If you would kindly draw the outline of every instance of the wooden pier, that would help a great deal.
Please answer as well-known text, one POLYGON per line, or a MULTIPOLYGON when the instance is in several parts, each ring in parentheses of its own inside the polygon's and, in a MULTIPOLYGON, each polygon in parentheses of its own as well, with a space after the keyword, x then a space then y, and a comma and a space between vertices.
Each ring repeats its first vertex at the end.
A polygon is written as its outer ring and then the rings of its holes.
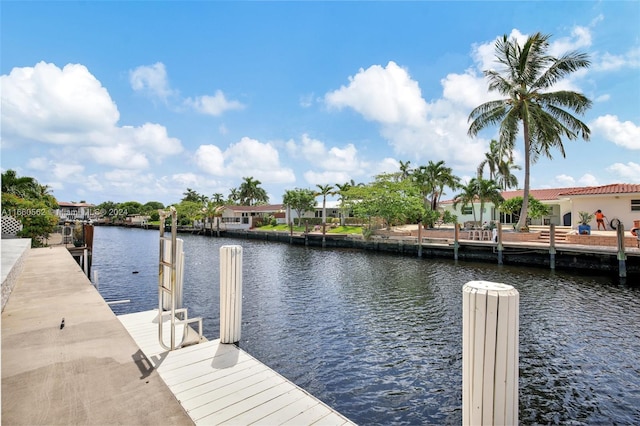
MULTIPOLYGON (((156 310, 117 316, 151 364, 149 368, 155 369, 194 422, 199 425, 235 424, 296 425, 350 425, 351 421, 234 345, 230 344, 221 344, 219 339, 205 342, 172 351, 163 350, 158 341, 158 314, 156 310)), ((169 321, 166 317, 162 325, 168 329, 169 321)))

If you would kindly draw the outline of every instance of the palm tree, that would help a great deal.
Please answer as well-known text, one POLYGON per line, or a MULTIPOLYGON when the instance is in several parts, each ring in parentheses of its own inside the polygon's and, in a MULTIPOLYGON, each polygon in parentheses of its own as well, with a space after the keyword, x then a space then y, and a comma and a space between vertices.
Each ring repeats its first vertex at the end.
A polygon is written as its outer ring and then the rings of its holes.
POLYGON ((1 175, 2 193, 9 193, 25 199, 38 198, 35 196, 39 189, 39 185, 33 177, 18 177, 14 170, 9 169, 1 175))
POLYGON ((498 165, 504 156, 504 152, 501 152, 499 144, 497 140, 490 140, 489 152, 485 153, 485 158, 478 166, 477 172, 478 178, 482 177, 485 166, 488 166, 489 170, 489 180, 494 180, 498 169, 498 165))
POLYGON ((425 203, 425 207, 430 206, 431 210, 436 211, 440 199, 444 191, 444 187, 449 187, 453 189, 457 188, 459 184, 459 178, 452 173, 452 169, 445 166, 445 161, 439 161, 436 163, 429 161, 427 165, 419 168, 418 180, 421 194, 429 197, 429 204, 425 203))
POLYGON ((240 192, 238 188, 231 188, 228 198, 228 201, 234 205, 239 203, 240 199, 240 192))
POLYGON ((340 225, 343 226, 345 225, 345 214, 348 209, 345 202, 346 198, 347 191, 353 186, 350 182, 347 182, 343 184, 335 184, 336 190, 337 188, 336 194, 339 195, 338 201, 340 201, 340 225))
POLYGON ((471 206, 474 222, 476 222, 476 215, 474 206, 474 202, 477 197, 477 190, 476 179, 474 178, 466 185, 460 185, 461 192, 453 197, 453 201, 454 199, 453 206, 455 210, 458 204, 462 204, 461 209, 464 209, 467 205, 471 206))
POLYGON ((403 162, 402 160, 399 161, 400 167, 399 166, 401 175, 400 173, 401 180, 404 180, 408 178, 411 174, 412 169, 410 167, 410 161, 403 162))
POLYGON ((259 186, 262 183, 258 180, 254 180, 253 177, 244 177, 244 182, 242 182, 239 189, 240 201, 241 205, 249 205, 249 206, 260 203, 264 203, 268 202, 268 196, 265 190, 259 186))
POLYGON ((484 75, 489 79, 489 91, 497 91, 506 98, 487 102, 475 108, 469 115, 470 126, 468 132, 469 136, 475 137, 483 128, 500 123, 499 144, 504 150, 511 152, 514 148, 516 138, 522 124, 525 160, 523 205, 522 214, 515 228, 523 229, 526 225, 530 182, 530 165, 542 154, 552 159, 550 149, 557 148, 565 157, 562 135, 571 141, 581 136, 584 140, 589 140, 590 130, 585 124, 570 113, 582 114, 590 107, 592 102, 580 93, 564 90, 552 92, 548 91, 559 80, 580 69, 589 67, 590 62, 586 54, 578 52, 570 52, 558 58, 548 55, 549 45, 548 40, 550 36, 537 33, 529 37, 521 47, 515 39, 509 40, 506 35, 495 43, 496 59, 503 67, 502 71, 485 70, 484 75))
POLYGON ((215 193, 211 196, 210 200, 217 205, 223 205, 224 203, 224 198, 223 194, 219 193, 215 193))
POLYGON ((491 180, 480 179, 472 179, 470 183, 471 185, 472 181, 475 186, 475 191, 478 198, 480 202, 480 216, 479 220, 482 225, 483 222, 483 216, 484 206, 485 202, 489 201, 493 203, 496 207, 504 200, 500 192, 500 188, 495 181, 491 180))
POLYGON ((495 180, 498 185, 501 189, 505 191, 511 188, 517 188, 518 184, 518 180, 516 176, 510 170, 521 170, 521 166, 514 164, 510 159, 502 159, 499 163, 497 169, 495 180))
POLYGON ((329 195, 335 195, 335 193, 333 185, 321 185, 317 184, 318 191, 313 195, 323 197, 322 212, 323 235, 325 233, 326 217, 326 197, 329 195))

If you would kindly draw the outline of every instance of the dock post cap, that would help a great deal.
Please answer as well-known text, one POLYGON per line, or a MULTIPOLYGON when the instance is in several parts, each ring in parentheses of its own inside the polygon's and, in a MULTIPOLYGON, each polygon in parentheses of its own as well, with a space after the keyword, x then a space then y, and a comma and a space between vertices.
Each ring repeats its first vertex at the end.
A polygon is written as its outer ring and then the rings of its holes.
POLYGON ((514 289, 514 287, 510 285, 506 284, 487 281, 470 281, 463 286, 472 289, 478 290, 495 291, 510 291, 514 289))

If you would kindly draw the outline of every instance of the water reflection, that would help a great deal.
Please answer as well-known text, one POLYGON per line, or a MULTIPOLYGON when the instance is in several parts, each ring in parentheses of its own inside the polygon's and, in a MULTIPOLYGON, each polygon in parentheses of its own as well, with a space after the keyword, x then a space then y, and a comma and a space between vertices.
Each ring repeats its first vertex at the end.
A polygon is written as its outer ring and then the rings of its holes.
MULTIPOLYGON (((219 333, 219 249, 221 245, 242 244, 244 286, 242 348, 359 424, 461 424, 461 332, 462 286, 468 281, 481 279, 512 284, 520 291, 520 419, 523 424, 640 424, 640 307, 638 287, 612 285, 608 277, 586 276, 526 268, 410 258, 346 250, 320 250, 259 241, 220 239, 185 235, 186 266, 184 299, 191 315, 204 317, 205 336, 216 339, 219 333)), ((107 300, 131 298, 131 305, 112 305, 116 313, 153 309, 156 305, 158 232, 115 228, 96 228, 94 268, 100 271, 101 292, 107 300)))

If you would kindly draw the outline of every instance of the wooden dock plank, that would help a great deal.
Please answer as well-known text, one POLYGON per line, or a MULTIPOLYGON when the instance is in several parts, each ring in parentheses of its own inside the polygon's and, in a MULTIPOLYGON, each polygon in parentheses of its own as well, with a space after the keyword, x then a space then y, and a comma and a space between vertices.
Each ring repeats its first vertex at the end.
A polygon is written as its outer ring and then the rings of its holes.
MULTIPOLYGON (((170 351, 164 350, 158 342, 158 316, 156 310, 118 316, 120 320, 172 392, 196 424, 210 425, 215 424, 235 425, 258 424, 292 424, 299 425, 319 423, 331 425, 354 424, 346 418, 234 345, 220 343, 219 339, 170 351)), ((163 319, 164 342, 169 342, 169 321, 166 315, 163 319)), ((180 326, 177 330, 176 342, 180 341, 182 333, 180 326)))

